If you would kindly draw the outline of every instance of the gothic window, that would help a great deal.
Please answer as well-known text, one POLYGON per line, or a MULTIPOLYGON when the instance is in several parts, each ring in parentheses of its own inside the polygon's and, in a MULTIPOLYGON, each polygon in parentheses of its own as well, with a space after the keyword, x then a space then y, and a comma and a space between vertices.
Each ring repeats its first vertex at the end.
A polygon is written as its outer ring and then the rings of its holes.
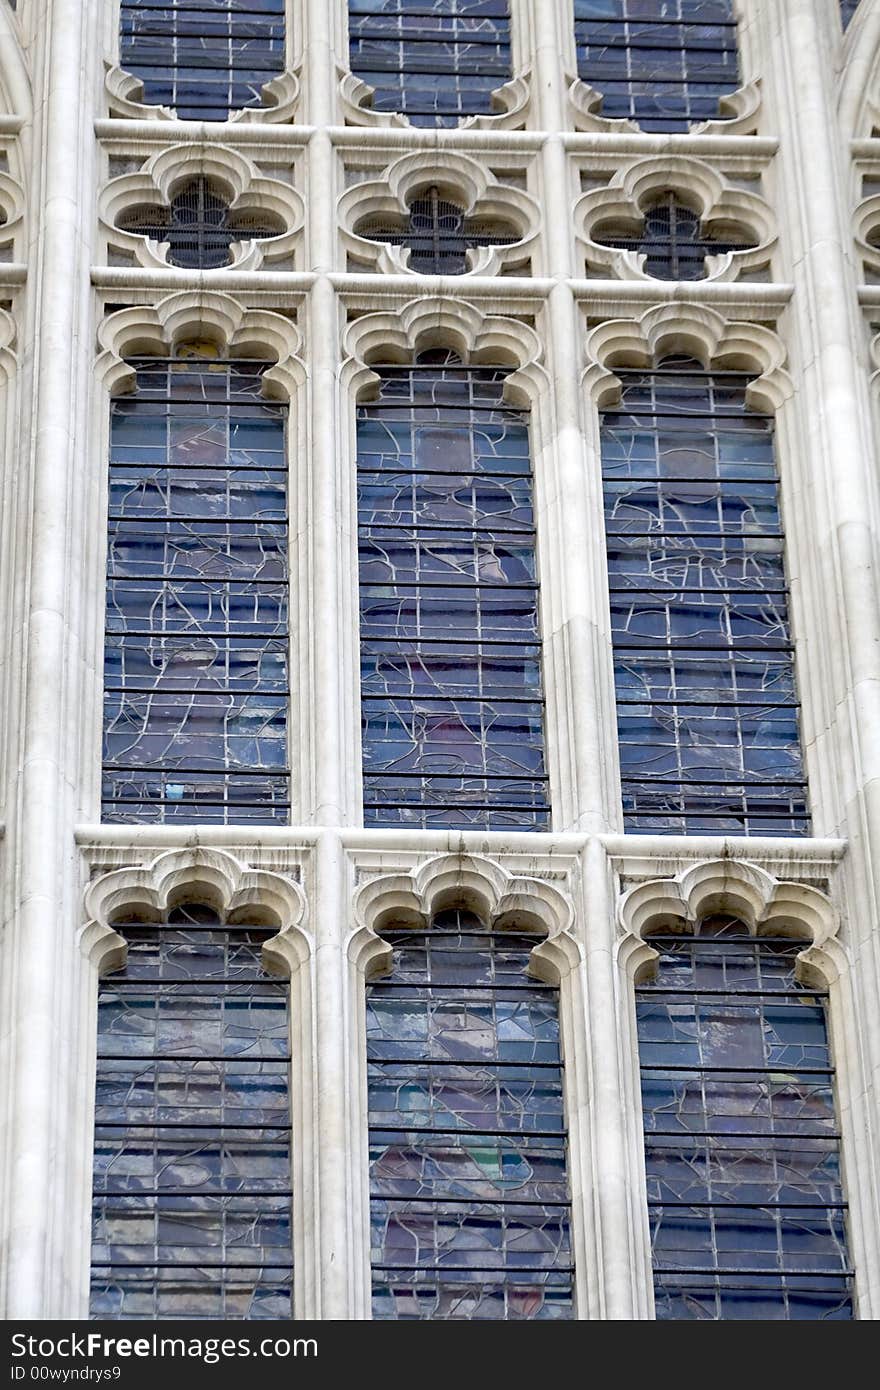
POLYGON ((859 0, 840 0, 840 10, 843 27, 847 27, 857 8, 859 0))
POLYGON ((378 398, 359 407, 358 460, 360 543, 360 588, 365 825, 539 830, 549 827, 548 789, 544 765, 543 703, 533 507, 527 415, 503 402, 504 370, 464 366, 452 352, 433 351, 421 354, 411 366, 381 366, 378 398))
POLYGON ((703 232, 700 216, 678 201, 675 193, 668 191, 645 211, 643 230, 637 236, 612 225, 601 225, 591 233, 592 240, 600 244, 645 254, 644 270, 648 275, 664 280, 698 280, 706 275, 705 257, 747 248, 755 244, 741 238, 718 238, 703 232))
POLYGON ((102 979, 99 990, 91 1308, 94 1319, 289 1319, 292 1271, 288 981, 266 974, 260 950, 275 930, 251 924, 222 925, 211 908, 190 906, 172 910, 163 923, 132 920, 115 928, 128 942, 127 963, 102 979))
POLYGON ((650 131, 685 131, 691 123, 719 118, 719 99, 740 87, 736 27, 732 0, 575 0, 575 33, 579 76, 603 95, 602 115, 612 118, 631 118, 650 131))
POLYGON ((136 391, 112 403, 107 619, 105 665, 104 818, 109 821, 286 823, 290 815, 287 734, 288 682, 288 596, 285 407, 264 398, 261 388, 266 362, 221 360, 208 344, 188 344, 170 359, 139 358, 131 363, 137 374, 136 391))
POLYGON ((637 987, 637 1005, 649 1204, 657 1319, 811 1320, 852 1318, 850 1277, 826 1008, 826 992, 797 983, 795 962, 804 942, 751 935, 740 921, 718 916, 703 922, 695 935, 653 935, 647 940, 661 954, 656 978, 637 987))
POLYGON ((120 65, 143 81, 145 103, 173 107, 181 119, 224 121, 236 110, 261 105, 261 88, 285 68, 285 0, 121 0, 120 65))
POLYGON ((572 1317, 572 1259, 557 989, 528 975, 530 954, 542 938, 519 930, 488 930, 472 912, 453 909, 438 913, 427 930, 403 928, 382 932, 395 951, 392 973, 367 986, 367 1029, 374 1319, 564 1319, 572 1317))
POLYGON ((604 411, 602 452, 620 756, 625 819, 628 830, 682 833, 805 834, 809 826, 800 742, 772 421, 745 406, 746 376, 730 372, 707 372, 694 360, 670 357, 655 370, 618 372, 623 384, 620 406, 604 411))
POLYGON ((414 126, 455 126, 461 117, 493 113, 492 92, 510 79, 511 71, 509 0, 349 0, 350 61, 352 72, 376 90, 371 105, 377 112, 403 112, 414 126))
POLYGON ((409 247, 409 268, 423 274, 464 274, 468 269, 467 251, 472 248, 510 245, 520 240, 520 234, 510 224, 466 216, 463 207, 443 196, 437 186, 431 186, 420 193, 410 204, 408 224, 402 225, 385 216, 368 218, 357 226, 357 234, 372 240, 409 247))
POLYGON ((232 212, 223 194, 202 176, 190 180, 175 193, 167 207, 153 205, 131 208, 120 217, 117 224, 121 230, 147 237, 158 243, 168 243, 167 259, 172 265, 205 269, 226 266, 231 262, 230 249, 233 242, 278 236, 286 229, 273 214, 258 210, 232 212))

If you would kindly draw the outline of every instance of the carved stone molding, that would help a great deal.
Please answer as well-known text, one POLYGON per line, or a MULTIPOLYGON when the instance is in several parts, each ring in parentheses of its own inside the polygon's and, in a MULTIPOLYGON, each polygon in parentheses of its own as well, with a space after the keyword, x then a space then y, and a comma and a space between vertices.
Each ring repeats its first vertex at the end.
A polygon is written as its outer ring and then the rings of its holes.
MULTIPOLYGON (((719 103, 721 114, 719 118, 693 124, 688 133, 695 136, 710 135, 751 135, 757 133, 761 114, 761 100, 760 81, 748 82, 735 91, 721 97, 719 103)), ((569 73, 569 104, 576 129, 587 132, 601 132, 612 133, 641 132, 641 126, 629 117, 612 118, 601 115, 602 93, 578 77, 572 80, 569 73)))
POLYGON ((668 304, 651 307, 640 318, 609 320, 590 331, 587 340, 588 367, 584 379, 599 408, 610 403, 618 396, 620 385, 613 368, 648 368, 669 354, 685 354, 697 358, 708 369, 743 371, 756 374, 745 390, 748 405, 755 409, 773 414, 792 394, 793 386, 784 365, 787 357, 784 341, 773 331, 763 325, 729 320, 715 310, 701 305, 668 304))
POLYGON ((275 359, 275 365, 263 374, 264 394, 290 400, 305 379, 305 368, 298 355, 300 340, 298 330, 290 320, 269 310, 245 308, 236 297, 213 291, 192 290, 171 294, 151 306, 122 309, 105 318, 98 328, 99 355, 96 360, 96 371, 112 394, 134 389, 134 371, 125 359, 135 355, 167 356, 180 343, 192 338, 208 338, 229 355, 275 359))
POLYGON ((693 209, 710 231, 713 224, 722 224, 726 230, 732 226, 756 244, 749 248, 706 257, 706 280, 729 281, 768 262, 777 240, 773 213, 765 199, 731 184, 717 168, 695 157, 668 155, 635 160, 619 168, 605 187, 587 191, 576 203, 574 212, 576 232, 586 247, 590 264, 626 280, 650 281, 654 278, 643 270, 644 254, 607 246, 593 239, 592 232, 611 221, 632 223, 636 236, 647 211, 658 196, 673 190, 680 202, 693 209))
POLYGON ((124 174, 109 181, 100 193, 99 215, 108 245, 133 255, 142 266, 163 266, 167 264, 167 246, 145 236, 120 229, 116 224, 123 212, 139 206, 167 206, 181 186, 195 178, 206 178, 228 199, 230 210, 249 209, 265 211, 280 221, 286 230, 271 238, 232 242, 232 267, 242 270, 257 270, 263 265, 293 255, 304 218, 303 198, 293 187, 279 180, 263 177, 255 164, 242 151, 226 146, 191 142, 165 147, 151 156, 139 172, 124 174))
MULTIPOLYGON (((173 121, 178 119, 173 109, 160 105, 143 102, 143 81, 117 65, 108 67, 105 78, 105 90, 110 111, 113 115, 142 120, 173 121)), ((240 124, 259 123, 290 123, 294 118, 300 94, 300 80, 295 72, 288 69, 267 82, 262 89, 267 104, 259 108, 247 108, 230 113, 229 120, 240 124)))
MULTIPOLYGON (((531 103, 532 76, 530 68, 525 68, 493 92, 493 101, 498 108, 496 112, 465 117, 459 124, 459 129, 522 129, 528 119, 531 103)), ((348 70, 339 68, 339 93, 346 124, 376 128, 411 127, 410 120, 401 113, 376 111, 371 106, 374 90, 370 85, 348 70)))

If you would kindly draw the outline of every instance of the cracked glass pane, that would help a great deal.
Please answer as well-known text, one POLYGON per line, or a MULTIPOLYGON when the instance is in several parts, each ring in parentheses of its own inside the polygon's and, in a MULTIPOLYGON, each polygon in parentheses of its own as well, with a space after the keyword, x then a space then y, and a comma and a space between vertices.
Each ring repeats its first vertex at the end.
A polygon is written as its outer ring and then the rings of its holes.
POLYGON ((464 367, 451 353, 424 353, 412 367, 382 367, 378 401, 359 407, 358 455, 364 802, 365 824, 540 829, 549 826, 538 615, 538 589, 527 416, 503 403, 503 370, 464 367))
POLYGON ((686 131, 693 122, 719 119, 719 99, 740 87, 736 24, 732 0, 574 0, 578 75, 602 95, 601 115, 610 118, 630 118, 648 131, 686 131))
POLYGON ((143 102, 174 107, 180 119, 225 121, 233 111, 262 105, 262 87, 285 69, 285 0, 121 0, 120 23, 120 66, 143 81, 143 102))
POLYGON ((718 917, 702 922, 697 935, 651 935, 647 940, 660 953, 656 977, 636 990, 649 1208, 658 1319, 745 1319, 772 1320, 851 1319, 851 1285, 827 1019, 827 993, 798 983, 795 968, 802 941, 754 936, 735 918, 718 917))
POLYGON ((497 113, 492 93, 511 78, 510 22, 508 0, 349 0, 348 11, 351 71, 375 90, 371 105, 376 111, 403 113, 414 126, 455 126, 463 116, 497 113))
POLYGON ((284 822, 288 817, 288 530, 283 406, 268 402, 261 393, 262 363, 224 361, 184 348, 176 359, 138 359, 136 393, 112 402, 105 666, 104 819, 117 821, 284 822))
POLYGON ((805 834, 809 829, 771 419, 751 411, 745 403, 746 377, 735 373, 707 373, 691 359, 670 358, 655 372, 620 372, 623 388, 620 406, 603 413, 602 437, 607 549, 625 821, 628 830, 688 833, 805 834))
POLYGON ((129 944, 126 965, 102 979, 99 992, 95 1130, 91 1316, 97 1319, 278 1319, 291 1317, 291 1186, 288 982, 265 972, 260 948, 274 933, 272 928, 221 925, 213 910, 192 904, 172 911, 164 924, 124 923, 115 927, 129 944))
POLYGON ((374 1319, 567 1319, 572 1317, 572 1260, 557 990, 528 975, 531 952, 541 937, 513 930, 488 931, 473 913, 455 909, 436 914, 428 931, 399 928, 382 933, 395 950, 392 972, 367 987, 367 1019, 374 1319))

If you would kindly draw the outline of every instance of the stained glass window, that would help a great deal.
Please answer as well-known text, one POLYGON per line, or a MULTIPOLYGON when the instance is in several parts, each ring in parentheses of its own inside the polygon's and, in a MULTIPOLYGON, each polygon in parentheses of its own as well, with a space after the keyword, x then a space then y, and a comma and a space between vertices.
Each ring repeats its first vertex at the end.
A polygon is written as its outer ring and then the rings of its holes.
POLYGON ((847 27, 857 8, 859 0, 840 0, 840 10, 843 27, 847 27))
POLYGON ((100 981, 94 1172, 91 1316, 97 1319, 289 1319, 292 1275, 288 982, 266 973, 260 951, 274 930, 252 925, 222 925, 210 908, 191 906, 172 910, 164 923, 131 922, 116 928, 128 942, 127 964, 100 981))
POLYGON ((181 119, 224 121, 236 110, 262 105, 262 86, 283 71, 285 64, 285 0, 121 0, 120 66, 143 81, 145 103, 173 107, 181 119))
POLYGON ((663 280, 698 280, 706 275, 706 255, 717 255, 755 245, 744 238, 717 238, 709 233, 703 233, 701 220, 697 213, 677 201, 674 193, 670 192, 646 209, 642 233, 634 235, 611 225, 599 227, 591 233, 592 241, 619 249, 642 253, 646 256, 643 268, 647 274, 663 280))
POLYGON ((650 131, 686 131, 691 123, 719 118, 719 99, 740 87, 736 23, 731 0, 574 0, 578 73, 583 80, 603 95, 601 114, 610 118, 631 118, 650 131))
POLYGON ((379 398, 359 408, 358 454, 362 687, 365 824, 427 827, 543 829, 549 825, 547 780, 544 767, 543 709, 534 524, 527 415, 503 402, 504 370, 463 366, 453 353, 435 351, 422 354, 413 365, 380 367, 379 398))
POLYGON ((656 979, 636 989, 648 1189, 657 1319, 811 1320, 852 1318, 849 1267, 825 992, 797 983, 795 959, 804 942, 754 936, 737 920, 720 917, 704 922, 696 935, 655 935, 648 939, 661 955, 656 979))
POLYGON ((437 915, 428 930, 392 929, 382 935, 395 948, 392 973, 367 987, 367 1028, 374 1319, 408 1320, 489 1319, 563 1319, 572 1318, 572 1263, 557 989, 528 975, 530 953, 541 938, 520 930, 487 930, 473 913, 452 908, 437 915))
POLYGON ((263 362, 212 359, 210 345, 190 344, 170 359, 135 360, 136 391, 112 403, 107 619, 105 665, 104 818, 110 821, 287 822, 290 807, 287 741, 288 677, 288 526, 284 429, 286 408, 262 395, 263 362))
POLYGON ((519 233, 508 223, 466 216, 462 207, 444 196, 435 185, 423 191, 411 204, 408 225, 397 225, 386 216, 370 217, 357 225, 357 234, 374 240, 409 247, 408 265, 411 269, 424 274, 464 274, 468 269, 467 250, 478 247, 511 245, 521 239, 519 233))
POLYGON ((371 104, 376 111, 404 113, 415 126, 454 126, 464 116, 493 113, 492 93, 511 77, 510 24, 508 0, 348 0, 351 71, 376 90, 371 104))
POLYGON ((624 812, 628 830, 688 833, 806 834, 809 827, 799 728, 772 420, 749 409, 744 401, 748 378, 738 373, 706 371, 688 358, 668 358, 657 370, 619 372, 624 387, 619 407, 605 411, 602 430, 606 525, 624 812))
POLYGON ((279 219, 272 214, 261 210, 232 212, 226 199, 207 179, 199 177, 189 181, 174 194, 169 207, 152 205, 132 208, 120 217, 117 224, 121 229, 168 245, 167 259, 172 265, 205 269, 226 266, 231 262, 230 248, 233 242, 277 236, 285 230, 279 219))

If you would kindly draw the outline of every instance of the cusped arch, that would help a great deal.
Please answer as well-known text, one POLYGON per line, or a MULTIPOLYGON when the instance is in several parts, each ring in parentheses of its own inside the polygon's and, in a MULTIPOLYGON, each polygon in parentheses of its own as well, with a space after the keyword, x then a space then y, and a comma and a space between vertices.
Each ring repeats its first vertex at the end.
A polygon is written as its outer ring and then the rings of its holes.
POLYGON ((390 968, 392 952, 380 934, 392 924, 426 928, 439 911, 457 906, 474 912, 481 920, 497 928, 516 928, 540 934, 544 939, 532 951, 531 970, 537 977, 556 985, 581 963, 582 952, 574 934, 575 911, 569 896, 551 882, 510 872, 500 863, 485 856, 463 853, 434 856, 413 870, 377 876, 366 881, 354 894, 354 926, 346 944, 350 961, 369 978, 390 968))
POLYGON ((793 385, 785 366, 787 356, 784 343, 777 333, 763 325, 729 320, 708 306, 667 304, 652 307, 639 318, 609 320, 597 326, 588 334, 585 382, 600 409, 619 397, 620 383, 614 368, 647 369, 669 356, 681 354, 695 358, 707 369, 741 371, 753 376, 746 389, 746 403, 752 408, 772 415, 793 394, 793 385))
POLYGON ((23 121, 28 121, 32 115, 33 109, 32 88, 28 65, 26 61, 17 19, 6 5, 0 5, 0 110, 21 117, 23 121))
POLYGON ((124 937, 115 929, 122 921, 137 918, 146 923, 163 921, 174 907, 197 902, 214 910, 230 925, 245 923, 272 928, 276 934, 262 948, 268 968, 292 975, 311 955, 311 938, 306 930, 307 906, 303 889, 293 878, 247 865, 226 851, 200 847, 190 850, 165 851, 144 866, 128 866, 100 875, 87 886, 84 902, 87 921, 79 933, 80 949, 101 974, 124 964, 127 947, 124 937))
POLYGON ((838 91, 838 113, 844 137, 870 137, 874 129, 880 126, 880 9, 874 4, 862 3, 858 7, 842 36, 841 64, 838 91))

